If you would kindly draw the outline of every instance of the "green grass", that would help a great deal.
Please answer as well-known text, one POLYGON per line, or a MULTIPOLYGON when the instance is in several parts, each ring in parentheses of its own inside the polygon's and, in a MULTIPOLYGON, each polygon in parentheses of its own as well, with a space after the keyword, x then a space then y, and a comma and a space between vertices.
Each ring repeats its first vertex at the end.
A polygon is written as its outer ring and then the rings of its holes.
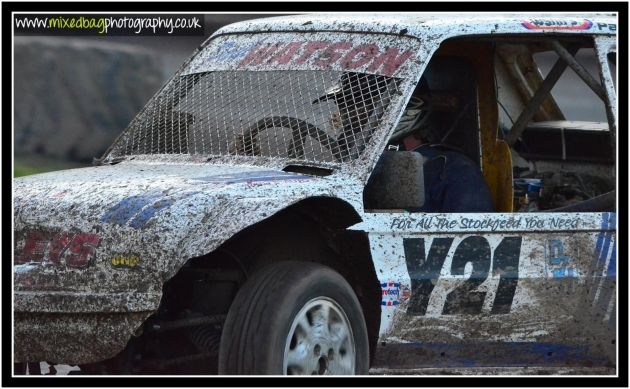
POLYGON ((49 158, 38 156, 22 156, 16 156, 14 162, 14 177, 18 177, 53 171, 89 166, 90 165, 49 158))
POLYGON ((47 171, 45 168, 39 167, 34 167, 26 165, 15 163, 14 166, 14 177, 18 177, 30 175, 40 173, 47 171))

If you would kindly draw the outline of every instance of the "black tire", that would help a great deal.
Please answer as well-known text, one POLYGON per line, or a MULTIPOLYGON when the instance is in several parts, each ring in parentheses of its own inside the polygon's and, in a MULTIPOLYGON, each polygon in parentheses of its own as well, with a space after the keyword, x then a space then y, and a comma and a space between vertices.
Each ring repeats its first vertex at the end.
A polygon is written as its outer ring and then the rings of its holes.
POLYGON ((226 319, 221 339, 219 358, 219 374, 272 374, 279 375, 286 374, 284 370, 284 358, 285 348, 294 318, 308 302, 320 297, 333 301, 343 310, 349 322, 356 352, 355 367, 355 374, 367 374, 369 367, 369 347, 367 331, 364 316, 359 302, 352 288, 341 275, 330 268, 316 263, 291 261, 274 263, 260 270, 247 280, 235 297, 226 319))

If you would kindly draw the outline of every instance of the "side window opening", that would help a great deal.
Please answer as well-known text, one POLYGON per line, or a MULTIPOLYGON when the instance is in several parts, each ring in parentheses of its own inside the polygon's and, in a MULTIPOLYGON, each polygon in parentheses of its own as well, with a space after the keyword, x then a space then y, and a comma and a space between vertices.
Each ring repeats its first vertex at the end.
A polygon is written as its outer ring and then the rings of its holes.
MULTIPOLYGON (((607 119, 604 104, 587 84, 572 69, 567 68, 562 74, 554 86, 551 91, 552 98, 557 104, 565 119, 569 121, 602 122, 605 123, 607 119)), ((576 61, 581 64, 599 85, 601 85, 598 74, 598 61, 594 48, 582 48, 577 51, 575 57, 576 61)), ((538 67, 544 79, 548 76, 551 69, 560 57, 553 51, 546 51, 533 55, 534 62, 538 67)))
POLYGON ((459 48, 454 49, 446 45, 430 61, 414 91, 400 121, 388 143, 390 149, 384 152, 373 172, 364 192, 364 204, 366 209, 381 209, 416 212, 495 212, 493 201, 481 170, 479 105, 478 70, 476 64, 468 56, 462 55, 459 48), (397 196, 385 196, 381 190, 383 185, 389 185, 388 191, 396 192, 397 196), (403 176, 402 169, 406 178, 403 183, 390 177, 403 176), (424 190, 424 195, 419 197, 418 188, 424 190), (409 171, 418 172, 410 176, 409 171), (403 206, 410 203, 414 206, 403 206))
POLYGON ((412 150, 418 147, 420 138, 424 137, 426 142, 459 151, 479 165, 479 125, 476 76, 474 68, 465 58, 449 55, 443 55, 432 58, 427 67, 416 90, 389 142, 390 144, 401 143, 404 150, 412 150), (419 98, 423 100, 420 107, 414 107, 414 99, 419 98), (413 114, 417 120, 412 122, 413 114), (418 110, 423 112, 416 114, 418 110))
MULTIPOLYGON (((422 98, 427 94, 421 91, 423 80, 430 84, 434 105, 455 106, 455 110, 442 116, 451 120, 460 117, 464 119, 445 139, 438 139, 444 146, 469 158, 479 169, 492 197, 492 206, 488 208, 452 208, 441 212, 593 212, 615 210, 615 164, 605 102, 599 66, 610 66, 614 75, 614 55, 608 55, 608 64, 600 64, 590 38, 562 38, 550 36, 524 39, 503 37, 456 39, 445 41, 429 63, 388 145, 389 154, 418 148, 408 136, 414 131, 407 124, 419 125, 407 114, 420 110, 416 94, 422 98), (447 87, 433 87, 446 78, 462 90, 456 94, 447 87), (466 88, 473 97, 473 105, 461 104, 466 98, 466 88), (514 132, 517 122, 524 119, 520 130, 514 132)), ((382 169, 375 169, 364 194, 365 209, 397 211, 439 212, 426 208, 434 186, 428 182, 427 162, 433 158, 424 156, 422 184, 409 179, 409 185, 424 185, 424 205, 413 209, 378 203, 369 192, 378 172, 382 173, 382 169)), ((474 182, 459 193, 478 192, 479 182, 474 182)), ((392 190, 402 192, 399 179, 392 190)), ((398 203, 410 203, 408 199, 398 203)))
POLYGON ((614 211, 615 191, 614 163, 611 136, 607 119, 604 92, 599 75, 599 63, 591 42, 564 42, 550 37, 545 45, 517 44, 498 47, 496 71, 503 82, 498 98, 501 133, 511 147, 513 164, 514 212, 597 211, 614 211), (548 89, 541 100, 539 90, 548 89), (528 123, 517 123, 526 117, 528 123), (567 63, 574 60, 572 66, 567 63))

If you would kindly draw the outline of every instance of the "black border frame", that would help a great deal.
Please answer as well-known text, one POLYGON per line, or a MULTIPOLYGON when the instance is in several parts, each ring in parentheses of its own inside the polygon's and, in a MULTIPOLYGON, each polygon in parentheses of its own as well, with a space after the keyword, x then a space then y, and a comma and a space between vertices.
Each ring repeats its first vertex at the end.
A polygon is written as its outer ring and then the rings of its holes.
POLYGON ((481 386, 486 387, 525 386, 584 387, 594 386, 628 387, 628 324, 628 262, 618 261, 619 324, 618 333, 619 357, 617 361, 618 377, 578 377, 564 376, 530 377, 488 376, 440 377, 424 376, 412 377, 380 376, 340 378, 329 378, 325 381, 305 381, 306 378, 256 377, 197 377, 193 378, 172 376, 158 377, 119 377, 111 376, 100 378, 74 376, 49 378, 33 376, 13 377, 11 322, 5 318, 11 317, 11 284, 12 272, 11 259, 12 175, 12 105, 11 84, 12 12, 29 11, 53 12, 57 11, 114 12, 133 11, 147 13, 154 11, 163 12, 227 13, 234 12, 309 12, 320 11, 339 12, 368 11, 381 12, 422 11, 449 12, 478 11, 513 12, 526 11, 619 12, 618 38, 618 97, 619 117, 617 142, 619 146, 618 158, 619 174, 618 197, 619 201, 618 220, 619 258, 627 258, 628 216, 628 171, 628 88, 628 2, 444 2, 283 2, 134 2, 2 2, 2 9, 2 79, 3 89, 2 117, 4 126, 2 133, 2 251, 4 260, 2 264, 2 309, 5 319, 1 322, 3 339, 1 385, 11 387, 58 386, 142 386, 146 387, 183 386, 199 387, 208 386, 254 386, 258 387, 329 386, 362 386, 369 387, 396 386, 481 386))

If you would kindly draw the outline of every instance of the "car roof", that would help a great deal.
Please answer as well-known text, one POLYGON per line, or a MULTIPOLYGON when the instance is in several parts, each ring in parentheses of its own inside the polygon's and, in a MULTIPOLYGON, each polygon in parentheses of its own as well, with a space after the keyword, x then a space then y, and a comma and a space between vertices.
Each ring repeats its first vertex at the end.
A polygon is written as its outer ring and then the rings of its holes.
POLYGON ((318 13, 286 16, 250 20, 236 23, 221 28, 214 35, 231 33, 284 31, 297 31, 301 32, 316 31, 367 32, 406 35, 424 39, 446 38, 455 36, 515 33, 547 33, 551 32, 579 34, 601 34, 612 35, 616 34, 617 22, 616 14, 612 13, 467 13, 407 13, 345 13, 323 14, 318 13))

